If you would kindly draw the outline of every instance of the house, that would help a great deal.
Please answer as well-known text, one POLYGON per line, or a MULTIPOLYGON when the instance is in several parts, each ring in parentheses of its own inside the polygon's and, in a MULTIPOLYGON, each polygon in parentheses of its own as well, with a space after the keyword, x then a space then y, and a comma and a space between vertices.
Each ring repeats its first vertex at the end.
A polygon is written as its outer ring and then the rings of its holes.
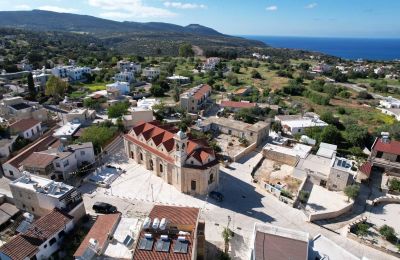
POLYGON ((196 113, 206 108, 206 104, 210 101, 211 91, 212 90, 211 86, 210 86, 206 84, 202 84, 190 89, 186 91, 180 95, 180 107, 189 113, 196 113))
POLYGON ((80 128, 82 124, 76 123, 67 122, 67 123, 61 126, 60 128, 56 129, 53 135, 55 137, 61 140, 63 138, 69 140, 73 139, 74 136, 80 128))
POLYGON ((20 210, 28 212, 36 216, 44 216, 52 211, 56 208, 57 209, 67 213, 74 217, 75 221, 77 221, 86 214, 81 194, 75 187, 67 185, 61 182, 56 182, 39 176, 35 176, 25 172, 21 177, 13 181, 9 184, 15 205, 20 210))
POLYGON ((392 108, 399 109, 400 107, 400 100, 392 97, 391 96, 387 96, 389 97, 386 97, 379 102, 380 106, 380 107, 388 109, 392 108))
POLYGON ((125 82, 129 83, 129 84, 134 82, 135 80, 135 76, 134 72, 130 71, 123 71, 116 74, 115 73, 114 80, 116 81, 125 82))
POLYGON ((51 74, 46 73, 46 70, 44 66, 41 70, 37 70, 32 72, 33 76, 33 78, 36 89, 40 90, 44 90, 47 82, 51 74))
POLYGON ((24 170, 36 175, 51 179, 58 179, 65 180, 70 178, 70 174, 84 165, 93 163, 95 160, 93 145, 91 142, 68 145, 67 147, 65 144, 65 140, 61 140, 61 143, 58 147, 50 148, 46 150, 35 152, 30 155, 20 163, 24 170))
POLYGON ((246 108, 254 108, 258 105, 256 103, 252 103, 247 101, 239 101, 241 102, 233 101, 221 101, 220 107, 223 108, 225 108, 231 111, 235 112, 241 109, 246 108))
POLYGON ((37 103, 25 101, 23 98, 18 96, 19 97, 4 98, 0 103, 0 116, 4 117, 5 119, 14 120, 27 119, 32 118, 38 120, 42 122, 47 121, 49 118, 47 110, 37 103))
POLYGON ((309 260, 309 234, 304 232, 267 224, 255 223, 252 237, 250 243, 250 260, 277 260, 281 259, 300 260, 309 260))
POLYGON ((9 178, 19 178, 22 174, 22 167, 21 162, 27 158, 33 153, 37 151, 42 151, 47 149, 55 145, 58 139, 52 136, 53 132, 49 131, 49 132, 45 134, 39 139, 31 145, 29 146, 7 161, 2 165, 4 175, 9 178))
POLYGON ((98 216, 95 222, 87 234, 74 254, 74 258, 78 260, 88 260, 95 259, 100 256, 104 253, 110 241, 109 237, 113 235, 116 229, 121 218, 121 213, 114 213, 116 214, 100 215, 98 216))
POLYGON ((300 159, 304 159, 310 154, 312 147, 307 145, 300 144, 296 144, 293 146, 285 146, 268 143, 264 146, 263 151, 263 156, 267 159, 282 163, 291 166, 295 166, 300 159))
POLYGON ((188 77, 177 75, 174 74, 173 76, 167 77, 167 80, 174 83, 182 84, 186 84, 190 83, 190 78, 188 77))
POLYGON ((142 164, 148 169, 161 178, 167 183, 172 185, 181 192, 191 194, 197 194, 204 195, 218 187, 219 181, 219 165, 214 152, 203 140, 195 139, 181 131, 170 125, 164 125, 156 121, 136 125, 129 133, 124 136, 124 143, 125 151, 129 158, 135 160, 137 164, 142 164))
POLYGON ((91 74, 91 69, 88 67, 77 67, 70 65, 68 66, 58 66, 53 68, 51 72, 55 76, 61 78, 66 78, 70 81, 76 81, 85 80, 86 78, 86 74, 91 74))
POLYGON ((340 191, 352 183, 357 173, 353 166, 353 162, 345 158, 336 156, 337 145, 321 143, 316 155, 310 154, 305 158, 299 160, 294 170, 294 175, 303 176, 308 176, 310 181, 314 184, 327 188, 330 190, 340 191))
POLYGON ((325 63, 321 63, 312 67, 312 72, 317 73, 322 73, 320 74, 324 73, 329 72, 332 70, 332 66, 329 65, 325 63))
POLYGON ((254 124, 249 124, 239 121, 222 117, 220 118, 210 117, 200 122, 199 120, 195 128, 203 132, 212 131, 217 133, 221 133, 237 137, 246 139, 251 143, 255 143, 258 145, 264 141, 268 136, 270 124, 266 122, 260 121, 254 124))
POLYGON ((138 260, 160 259, 181 260, 191 260, 200 258, 205 260, 204 249, 205 242, 204 229, 204 222, 199 221, 199 208, 180 207, 155 205, 148 216, 144 221, 143 226, 140 232, 134 253, 133 259, 138 260))
POLYGON ((129 93, 130 91, 130 86, 128 82, 121 81, 117 81, 111 84, 107 84, 106 86, 107 88, 107 92, 115 90, 117 90, 119 95, 125 95, 129 93))
POLYGON ((4 159, 8 158, 13 149, 14 144, 18 136, 14 135, 15 136, 5 137, 0 139, 0 161, 2 161, 4 159))
POLYGON ((120 72, 127 71, 133 71, 135 73, 139 73, 141 70, 141 64, 124 60, 122 60, 117 62, 117 68, 120 72))
POLYGON ((30 140, 34 140, 38 138, 42 133, 42 131, 41 122, 35 119, 31 118, 32 119, 22 119, 14 123, 9 126, 10 134, 14 135, 18 135, 23 138, 30 140))
POLYGON ((217 57, 209 57, 211 58, 207 58, 202 67, 203 70, 210 71, 215 70, 216 66, 221 62, 221 59, 217 57))
POLYGON ((389 133, 383 131, 380 138, 376 138, 373 144, 371 149, 371 153, 368 160, 372 165, 372 167, 377 167, 383 169, 387 174, 394 173, 400 173, 400 142, 395 140, 390 139, 389 133))
POLYGON ((92 121, 96 118, 96 111, 85 108, 78 108, 70 111, 66 114, 63 114, 63 120, 65 120, 65 122, 69 122, 75 124, 90 125, 92 121))
POLYGON ((314 113, 307 113, 303 116, 299 115, 279 115, 275 116, 275 121, 280 122, 282 126, 283 132, 288 135, 303 134, 307 128, 317 127, 319 128, 323 128, 329 125, 324 121, 320 120, 318 115, 314 113))
POLYGON ((141 122, 150 122, 154 120, 153 111, 154 110, 144 107, 131 107, 127 110, 131 113, 128 115, 124 115, 122 116, 123 122, 125 129, 130 129, 141 122))
POLYGON ((73 217, 56 209, 54 209, 34 222, 26 231, 17 235, 4 245, 0 247, 0 259, 5 260, 20 260, 33 259, 42 260, 49 259, 56 251, 60 249, 60 245, 67 233, 69 233, 74 227, 73 217))
POLYGON ((158 77, 160 74, 160 68, 158 67, 147 67, 142 70, 142 76, 146 77, 149 80, 151 80, 158 77))

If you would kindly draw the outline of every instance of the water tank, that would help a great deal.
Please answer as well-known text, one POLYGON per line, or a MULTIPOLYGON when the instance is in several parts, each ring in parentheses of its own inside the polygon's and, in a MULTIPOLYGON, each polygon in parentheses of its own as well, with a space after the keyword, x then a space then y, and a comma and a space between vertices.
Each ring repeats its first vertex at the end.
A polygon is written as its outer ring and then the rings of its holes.
POLYGON ((151 218, 147 217, 146 217, 144 221, 143 226, 144 229, 148 229, 150 226, 151 222, 151 218))
POLYGON ((159 228, 160 220, 157 218, 155 218, 153 222, 152 227, 154 229, 158 229, 159 228))
POLYGON ((166 218, 162 218, 159 226, 160 230, 165 230, 167 225, 167 221, 166 218))

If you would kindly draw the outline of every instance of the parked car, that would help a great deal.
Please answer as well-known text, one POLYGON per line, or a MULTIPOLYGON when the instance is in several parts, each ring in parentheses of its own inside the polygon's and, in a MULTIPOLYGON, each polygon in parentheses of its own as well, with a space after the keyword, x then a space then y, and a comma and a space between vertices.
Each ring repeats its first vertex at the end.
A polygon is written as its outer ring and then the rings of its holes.
POLYGON ((97 202, 93 205, 92 209, 97 213, 109 214, 118 212, 117 211, 117 208, 114 206, 110 204, 103 202, 97 202))
POLYGON ((224 196, 219 192, 215 191, 211 191, 209 194, 209 198, 210 197, 215 200, 219 202, 222 202, 224 198, 224 196))

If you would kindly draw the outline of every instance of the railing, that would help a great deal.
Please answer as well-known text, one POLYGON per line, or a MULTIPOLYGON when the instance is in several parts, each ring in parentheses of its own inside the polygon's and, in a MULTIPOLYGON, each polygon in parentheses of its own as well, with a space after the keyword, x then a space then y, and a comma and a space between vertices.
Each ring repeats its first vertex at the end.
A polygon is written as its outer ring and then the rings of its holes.
POLYGON ((373 157, 371 159, 373 163, 374 164, 383 165, 381 166, 387 167, 400 168, 400 162, 393 162, 386 159, 373 157))

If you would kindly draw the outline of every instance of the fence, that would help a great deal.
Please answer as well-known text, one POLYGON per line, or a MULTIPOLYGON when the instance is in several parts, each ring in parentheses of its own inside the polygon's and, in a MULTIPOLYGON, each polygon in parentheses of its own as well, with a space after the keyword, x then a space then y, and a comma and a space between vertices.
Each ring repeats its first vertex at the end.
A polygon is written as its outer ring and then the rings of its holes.
POLYGON ((311 213, 310 212, 308 221, 310 222, 319 220, 328 219, 334 218, 339 216, 351 210, 353 206, 354 202, 351 202, 350 204, 338 210, 332 211, 327 211, 319 213, 311 213))
POLYGON ((257 146, 257 142, 254 142, 243 150, 241 151, 237 154, 233 156, 233 159, 232 157, 233 162, 236 162, 244 156, 248 154, 254 150, 257 146))

